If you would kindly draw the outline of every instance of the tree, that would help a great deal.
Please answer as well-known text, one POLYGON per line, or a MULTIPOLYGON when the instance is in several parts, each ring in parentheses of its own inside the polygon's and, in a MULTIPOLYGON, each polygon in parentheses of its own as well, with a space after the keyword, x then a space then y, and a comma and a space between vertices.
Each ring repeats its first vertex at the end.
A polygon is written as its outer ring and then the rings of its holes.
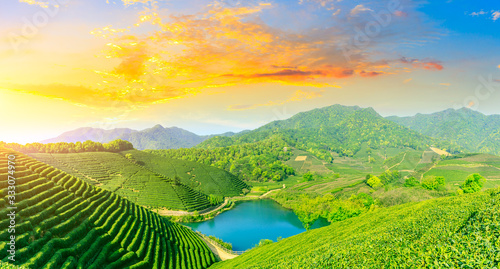
POLYGON ((406 178, 405 181, 404 186, 407 187, 411 187, 418 186, 420 184, 419 180, 418 180, 414 177, 408 177, 410 178, 406 178))
POLYGON ((312 181, 314 180, 314 176, 313 175, 310 171, 306 173, 303 176, 303 181, 307 182, 308 181, 312 181))
POLYGON ((383 185, 380 178, 379 178, 375 176, 371 176, 367 181, 367 184, 371 187, 375 189, 380 187, 383 186, 383 185))
POLYGON ((481 190, 486 180, 484 177, 477 173, 475 173, 468 176, 463 184, 460 186, 464 193, 473 193, 481 190))

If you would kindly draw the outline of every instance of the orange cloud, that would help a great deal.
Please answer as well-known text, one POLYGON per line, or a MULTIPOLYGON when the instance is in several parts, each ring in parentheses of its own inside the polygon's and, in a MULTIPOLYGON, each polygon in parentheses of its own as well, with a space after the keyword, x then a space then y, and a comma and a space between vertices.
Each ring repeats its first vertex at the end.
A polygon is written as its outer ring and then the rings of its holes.
POLYGON ((271 101, 267 103, 262 104, 242 105, 243 104, 232 105, 228 107, 228 110, 234 111, 243 110, 255 109, 259 107, 268 106, 272 106, 283 105, 287 103, 294 102, 310 99, 318 98, 323 96, 324 90, 315 92, 316 91, 307 91, 297 90, 293 95, 286 100, 282 101, 271 101))
MULTIPOLYGON (((173 15, 167 10, 159 8, 160 4, 155 0, 121 0, 125 6, 139 4, 128 10, 138 10, 129 25, 120 25, 120 28, 109 25, 91 31, 92 35, 106 46, 99 56, 102 60, 92 75, 102 80, 85 88, 73 89, 76 94, 66 93, 61 85, 29 86, 15 87, 24 91, 60 98, 87 105, 101 106, 112 100, 140 105, 146 105, 198 93, 208 88, 257 83, 262 83, 322 87, 338 87, 340 81, 357 75, 366 78, 394 74, 399 62, 394 60, 370 61, 371 47, 355 49, 349 62, 341 45, 351 37, 347 26, 334 24, 299 32, 271 27, 260 18, 261 14, 276 6, 268 3, 243 2, 236 7, 226 7, 219 0, 203 8, 202 12, 186 15, 173 15)), ((409 64, 416 68, 439 70, 443 68, 438 62, 412 60, 409 64)), ((313 4, 331 8, 337 0, 310 0, 313 4)), ((358 4, 354 13, 367 12, 368 8, 358 4)), ((355 16, 348 21, 353 24, 363 20, 362 16, 355 16)), ((28 2, 38 3, 34 0, 22 0, 28 2)), ((375 37, 371 43, 377 43, 375 37)))
POLYGON ((444 69, 443 65, 440 62, 431 60, 429 61, 423 61, 416 59, 409 59, 404 57, 400 59, 401 62, 405 64, 410 64, 415 68, 422 68, 428 70, 437 70, 439 71, 444 69))

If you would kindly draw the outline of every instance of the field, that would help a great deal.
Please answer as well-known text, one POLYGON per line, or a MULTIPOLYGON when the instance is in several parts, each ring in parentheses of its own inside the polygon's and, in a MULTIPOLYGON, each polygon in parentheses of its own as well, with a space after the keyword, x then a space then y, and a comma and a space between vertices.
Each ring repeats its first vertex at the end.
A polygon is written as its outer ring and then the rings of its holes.
POLYGON ((326 227, 309 231, 250 251, 232 260, 214 264, 212 268, 349 268, 496 268, 500 263, 498 237, 500 230, 498 223, 500 216, 499 190, 430 200, 418 203, 412 203, 376 210, 357 217, 334 223, 326 227))
POLYGON ((168 178, 180 177, 183 184, 193 189, 201 192, 207 195, 217 195, 227 197, 240 195, 243 188, 248 188, 247 184, 242 181, 235 176, 221 169, 185 160, 181 160, 165 157, 136 150, 125 151, 120 154, 124 155, 131 154, 131 157, 147 169, 164 176, 168 178))
POLYGON ((444 176, 447 181, 448 186, 452 189, 457 189, 460 184, 464 182, 468 175, 474 173, 478 173, 486 178, 485 188, 494 188, 500 185, 500 157, 487 154, 473 154, 472 156, 440 161, 432 168, 423 175, 426 176, 444 176))
POLYGON ((198 211, 214 205, 222 201, 224 196, 236 196, 247 185, 223 170, 204 165, 181 160, 170 159, 135 150, 123 154, 103 152, 60 154, 40 153, 30 154, 35 158, 82 179, 88 183, 116 193, 140 205, 155 209, 165 209, 191 211, 198 211), (214 195, 221 198, 211 199, 209 195, 214 195), (176 176, 180 177, 180 183, 174 180, 176 176), (125 154, 130 154, 132 159, 125 158, 125 154))
MULTIPOLYGON (((5 216, 11 211, 6 207, 9 200, 7 194, 8 186, 12 186, 8 179, 8 175, 15 176, 16 204, 16 258, 14 264, 33 268, 206 268, 215 262, 215 257, 203 241, 192 231, 168 220, 114 193, 95 186, 48 165, 22 154, 0 148, 0 213, 5 216), (9 154, 15 154, 15 173, 10 174, 7 166, 9 154)), ((10 235, 7 228, 10 220, 2 218, 0 222, 0 261, 9 262, 7 250, 10 246, 10 235)))

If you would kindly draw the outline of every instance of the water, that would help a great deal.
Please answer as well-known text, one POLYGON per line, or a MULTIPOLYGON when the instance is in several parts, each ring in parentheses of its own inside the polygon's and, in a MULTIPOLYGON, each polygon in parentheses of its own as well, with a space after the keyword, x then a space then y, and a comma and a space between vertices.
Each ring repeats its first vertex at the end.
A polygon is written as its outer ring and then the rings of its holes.
MULTIPOLYGON (((238 251, 246 250, 255 246, 262 239, 269 239, 276 241, 278 237, 286 238, 306 231, 298 217, 290 210, 284 208, 273 200, 265 199, 255 200, 239 202, 230 210, 220 214, 213 219, 203 222, 183 224, 208 235, 212 235, 217 237, 226 242, 230 242, 233 246, 233 250, 238 251)), ((313 224, 311 228, 317 228, 325 226, 329 224, 326 220, 320 219, 313 224)))

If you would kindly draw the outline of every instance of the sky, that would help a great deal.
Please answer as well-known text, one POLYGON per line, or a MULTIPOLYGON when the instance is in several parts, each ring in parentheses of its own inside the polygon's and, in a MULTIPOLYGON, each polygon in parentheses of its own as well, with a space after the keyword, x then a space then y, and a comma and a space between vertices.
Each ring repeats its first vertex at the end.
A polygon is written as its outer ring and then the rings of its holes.
POLYGON ((299 112, 336 104, 372 107, 383 116, 407 116, 419 113, 431 113, 450 108, 468 107, 485 114, 500 114, 500 1, 437 0, 433 1, 386 0, 359 1, 339 0, 182 0, 8 0, 0 3, 0 141, 24 143, 43 140, 80 127, 145 129, 157 124, 180 127, 202 135, 256 128, 271 121, 286 119, 299 112))

